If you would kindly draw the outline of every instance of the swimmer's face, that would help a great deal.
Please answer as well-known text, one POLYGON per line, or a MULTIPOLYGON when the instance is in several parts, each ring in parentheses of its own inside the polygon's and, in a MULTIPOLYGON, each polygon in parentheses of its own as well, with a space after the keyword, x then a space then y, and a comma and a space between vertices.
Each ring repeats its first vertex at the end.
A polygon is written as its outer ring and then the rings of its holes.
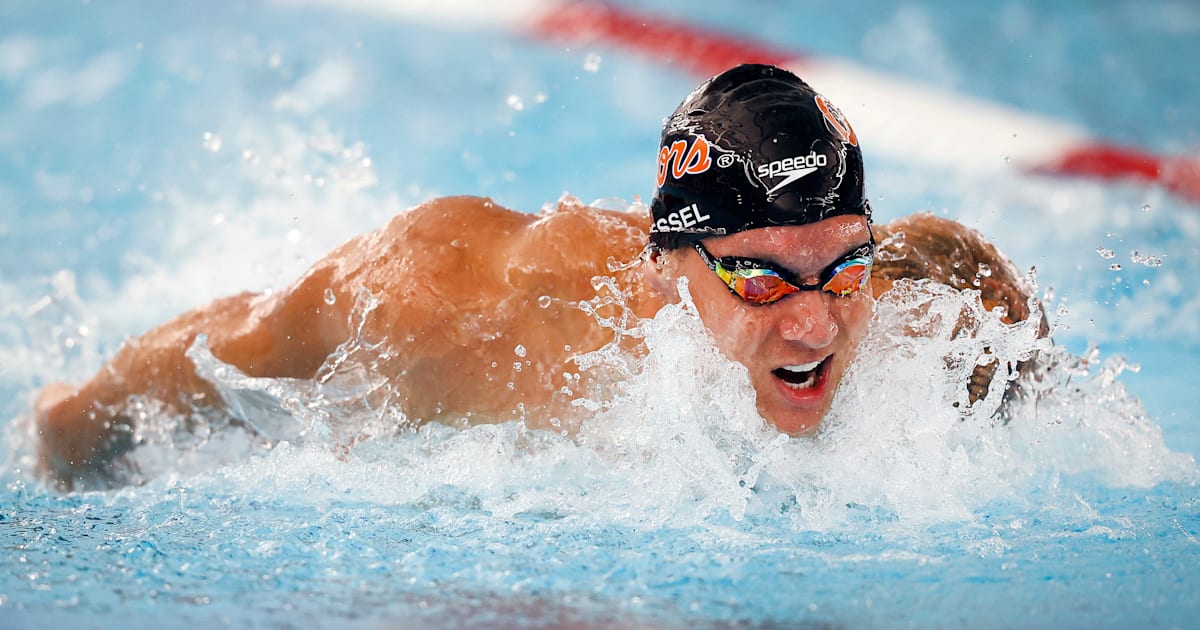
MULTIPOLYGON (((837 296, 825 291, 800 291, 766 305, 752 304, 734 294, 691 246, 657 256, 648 267, 647 278, 653 288, 670 301, 677 300, 676 280, 681 274, 689 279, 688 287, 701 318, 724 354, 746 366, 756 392, 758 412, 782 432, 797 435, 814 432, 831 406, 834 395, 872 316, 873 302, 868 288, 847 296, 837 296)), ((763 228, 703 240, 703 245, 715 258, 732 257, 760 259, 790 272, 808 284, 815 284, 825 269, 871 240, 867 222, 861 216, 839 216, 809 225, 763 228)))

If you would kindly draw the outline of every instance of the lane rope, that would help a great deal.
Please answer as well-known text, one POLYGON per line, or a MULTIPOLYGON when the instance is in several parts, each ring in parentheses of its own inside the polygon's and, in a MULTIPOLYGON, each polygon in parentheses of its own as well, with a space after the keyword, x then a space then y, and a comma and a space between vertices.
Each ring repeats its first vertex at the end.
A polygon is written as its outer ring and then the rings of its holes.
POLYGON ((433 22, 444 28, 497 28, 575 49, 596 46, 636 55, 703 79, 742 62, 768 63, 791 69, 838 105, 867 142, 864 150, 893 158, 924 163, 954 171, 995 172, 1016 168, 1028 174, 1088 178, 1109 181, 1132 181, 1156 185, 1200 205, 1200 156, 1159 155, 1139 148, 1122 146, 1098 139, 1077 125, 880 73, 849 61, 812 54, 802 54, 718 30, 592 0, 456 0, 274 0, 279 4, 321 4, 358 9, 407 21, 433 22))

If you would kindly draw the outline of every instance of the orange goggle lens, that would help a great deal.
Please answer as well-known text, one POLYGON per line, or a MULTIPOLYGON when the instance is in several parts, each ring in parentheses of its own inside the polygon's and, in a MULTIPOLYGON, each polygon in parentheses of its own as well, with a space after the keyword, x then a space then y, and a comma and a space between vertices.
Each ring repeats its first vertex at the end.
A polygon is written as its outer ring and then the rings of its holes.
POLYGON ((873 244, 867 244, 832 265, 822 272, 820 282, 816 284, 804 284, 797 282, 791 273, 775 268, 771 263, 752 259, 728 258, 716 259, 699 243, 695 243, 694 247, 708 267, 715 272, 734 294, 749 302, 757 304, 769 304, 798 291, 807 290, 822 290, 840 297, 848 296, 865 289, 869 280, 873 261, 873 244))

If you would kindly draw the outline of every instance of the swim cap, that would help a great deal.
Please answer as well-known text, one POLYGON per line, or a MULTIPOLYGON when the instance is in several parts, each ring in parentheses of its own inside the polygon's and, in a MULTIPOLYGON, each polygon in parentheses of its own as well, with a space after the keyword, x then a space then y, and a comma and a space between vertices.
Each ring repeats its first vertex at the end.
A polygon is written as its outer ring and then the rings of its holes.
POLYGON ((658 162, 657 188, 652 204, 651 242, 662 249, 672 249, 709 237, 769 226, 810 224, 837 215, 863 215, 870 221, 870 207, 865 196, 862 158, 855 133, 839 110, 794 74, 774 66, 747 64, 732 68, 704 82, 678 106, 664 126, 658 162))

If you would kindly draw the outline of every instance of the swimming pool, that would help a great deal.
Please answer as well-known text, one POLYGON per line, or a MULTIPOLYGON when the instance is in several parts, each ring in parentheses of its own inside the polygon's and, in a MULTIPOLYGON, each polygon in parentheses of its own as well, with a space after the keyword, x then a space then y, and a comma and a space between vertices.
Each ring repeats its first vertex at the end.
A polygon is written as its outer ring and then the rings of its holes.
MULTIPOLYGON (((87 623, 102 627, 476 625, 1040 627, 1189 627, 1200 617, 1196 414, 1200 300, 1184 286, 1199 265, 1200 207, 1153 186, 967 170, 873 152, 865 134, 869 188, 880 221, 927 209, 980 228, 1023 268, 1035 267, 1063 349, 1092 358, 1039 412, 1005 431, 958 419, 941 401, 936 363, 953 345, 900 346, 881 326, 865 346, 880 358, 856 373, 828 433, 815 441, 781 441, 755 427, 744 388, 712 393, 706 383, 732 369, 711 353, 692 352, 697 332, 686 310, 669 312, 647 332, 656 349, 596 428, 576 440, 502 424, 463 431, 435 426, 366 444, 344 460, 316 439, 269 448, 239 431, 184 431, 163 422, 139 461, 144 485, 59 496, 30 478, 28 428, 18 418, 37 386, 90 373, 129 335, 221 294, 281 286, 332 246, 435 194, 480 194, 531 212, 567 191, 585 200, 649 195, 659 123, 700 77, 656 59, 600 43, 578 46, 480 22, 456 26, 424 16, 296 3, 227 6, 182 2, 148 11, 137 2, 84 2, 65 8, 13 2, 0 8, 0 412, 5 424, 0 526, 6 550, 0 582, 0 625, 10 628, 87 623)), ((1185 61, 1200 57, 1200 11, 1186 3, 1009 3, 990 9, 939 2, 786 5, 762 0, 681 8, 659 1, 638 10, 793 50, 836 56, 881 73, 1077 125, 1095 136, 1163 154, 1196 154, 1200 137, 1193 110, 1200 79, 1185 61)), ((958 309, 953 297, 920 293, 926 303, 958 309)))

